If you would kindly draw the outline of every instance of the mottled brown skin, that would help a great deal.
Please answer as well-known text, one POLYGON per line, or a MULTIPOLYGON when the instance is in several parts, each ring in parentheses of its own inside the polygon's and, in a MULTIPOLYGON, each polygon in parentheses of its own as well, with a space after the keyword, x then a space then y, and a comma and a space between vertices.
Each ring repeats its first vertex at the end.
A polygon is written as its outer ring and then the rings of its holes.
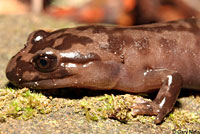
POLYGON ((155 123, 160 123, 163 119, 172 109, 179 94, 181 88, 200 89, 200 19, 191 18, 183 20, 171 22, 154 24, 132 27, 126 27, 90 26, 84 26, 73 28, 63 29, 52 32, 48 32, 41 30, 31 33, 24 48, 11 59, 6 70, 6 74, 11 83, 21 87, 26 87, 38 89, 47 89, 71 87, 98 89, 116 89, 128 92, 135 93, 158 91, 157 97, 151 102, 140 103, 133 106, 133 115, 139 114, 156 115, 155 123))

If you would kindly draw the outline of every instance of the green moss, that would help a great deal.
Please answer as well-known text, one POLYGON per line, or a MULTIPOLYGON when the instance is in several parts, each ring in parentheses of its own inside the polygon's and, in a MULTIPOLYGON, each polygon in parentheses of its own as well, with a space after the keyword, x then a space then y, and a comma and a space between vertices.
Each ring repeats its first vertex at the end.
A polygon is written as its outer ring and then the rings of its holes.
POLYGON ((134 119, 139 119, 132 116, 131 107, 134 103, 142 100, 146 100, 150 101, 147 99, 145 99, 140 96, 128 95, 130 94, 123 95, 119 95, 115 96, 111 94, 112 95, 105 94, 104 96, 94 97, 85 97, 79 101, 75 107, 76 107, 76 110, 74 111, 84 112, 82 113, 86 116, 87 120, 92 120, 97 121, 101 119, 104 119, 113 118, 122 122, 126 123, 132 121, 134 121, 134 119))
POLYGON ((182 128, 182 127, 187 125, 187 123, 200 123, 200 114, 195 112, 192 112, 188 110, 174 109, 174 111, 173 112, 169 114, 169 116, 166 120, 166 122, 171 122, 178 128, 182 128))
POLYGON ((4 118, 9 117, 27 120, 37 115, 38 114, 44 114, 48 113, 52 111, 53 105, 51 104, 51 100, 39 93, 32 93, 29 89, 25 88, 17 90, 7 88, 5 89, 0 89, 0 118, 4 118))
POLYGON ((76 111, 82 111, 79 109, 82 109, 88 121, 89 120, 98 121, 100 119, 104 119, 108 118, 108 111, 112 108, 111 103, 112 105, 112 96, 106 95, 105 96, 99 97, 95 98, 97 97, 89 97, 91 98, 86 97, 79 101, 77 107, 76 106, 76 111), (78 109, 80 110, 77 110, 78 109))

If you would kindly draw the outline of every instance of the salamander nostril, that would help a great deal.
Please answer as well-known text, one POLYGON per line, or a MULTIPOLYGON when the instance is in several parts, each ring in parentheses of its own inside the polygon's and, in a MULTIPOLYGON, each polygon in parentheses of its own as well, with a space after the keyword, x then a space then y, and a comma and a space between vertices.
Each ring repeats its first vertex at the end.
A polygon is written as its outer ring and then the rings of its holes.
POLYGON ((17 75, 12 73, 13 72, 6 72, 6 77, 7 77, 9 81, 16 83, 16 82, 20 82, 22 80, 20 79, 19 79, 17 75))

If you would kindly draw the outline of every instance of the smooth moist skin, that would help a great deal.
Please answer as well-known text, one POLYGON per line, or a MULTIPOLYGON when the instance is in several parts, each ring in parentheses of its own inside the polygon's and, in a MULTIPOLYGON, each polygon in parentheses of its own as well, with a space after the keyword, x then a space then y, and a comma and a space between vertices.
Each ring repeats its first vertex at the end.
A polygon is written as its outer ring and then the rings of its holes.
POLYGON ((11 83, 20 87, 26 87, 38 89, 47 89, 71 87, 109 90, 110 89, 115 89, 133 93, 145 93, 154 91, 158 91, 157 97, 151 102, 138 103, 133 106, 133 114, 156 115, 155 123, 160 123, 163 119, 172 109, 179 94, 181 88, 200 89, 200 28, 200 19, 191 18, 183 20, 131 27, 114 27, 95 25, 63 29, 52 32, 48 32, 41 30, 36 31, 30 34, 24 48, 13 57, 7 65, 6 74, 11 83))

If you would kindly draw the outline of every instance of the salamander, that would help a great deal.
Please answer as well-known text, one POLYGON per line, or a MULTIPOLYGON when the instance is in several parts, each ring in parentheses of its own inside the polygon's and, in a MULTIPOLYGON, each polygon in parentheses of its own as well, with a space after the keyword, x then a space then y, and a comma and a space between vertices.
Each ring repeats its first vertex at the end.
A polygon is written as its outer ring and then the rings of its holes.
POLYGON ((31 33, 28 38, 24 48, 19 51, 16 55, 12 57, 7 66, 6 71, 6 75, 10 82, 17 86, 38 89, 51 89, 71 87, 80 88, 87 88, 97 90, 108 90, 113 89, 120 90, 131 93, 146 93, 158 91, 157 95, 153 101, 134 104, 133 109, 133 115, 156 115, 155 124, 161 123, 163 119, 172 109, 182 88, 196 89, 200 89, 200 19, 194 18, 189 19, 136 26, 128 27, 93 25, 82 26, 71 28, 67 28, 49 32, 42 30, 38 30, 31 33))

